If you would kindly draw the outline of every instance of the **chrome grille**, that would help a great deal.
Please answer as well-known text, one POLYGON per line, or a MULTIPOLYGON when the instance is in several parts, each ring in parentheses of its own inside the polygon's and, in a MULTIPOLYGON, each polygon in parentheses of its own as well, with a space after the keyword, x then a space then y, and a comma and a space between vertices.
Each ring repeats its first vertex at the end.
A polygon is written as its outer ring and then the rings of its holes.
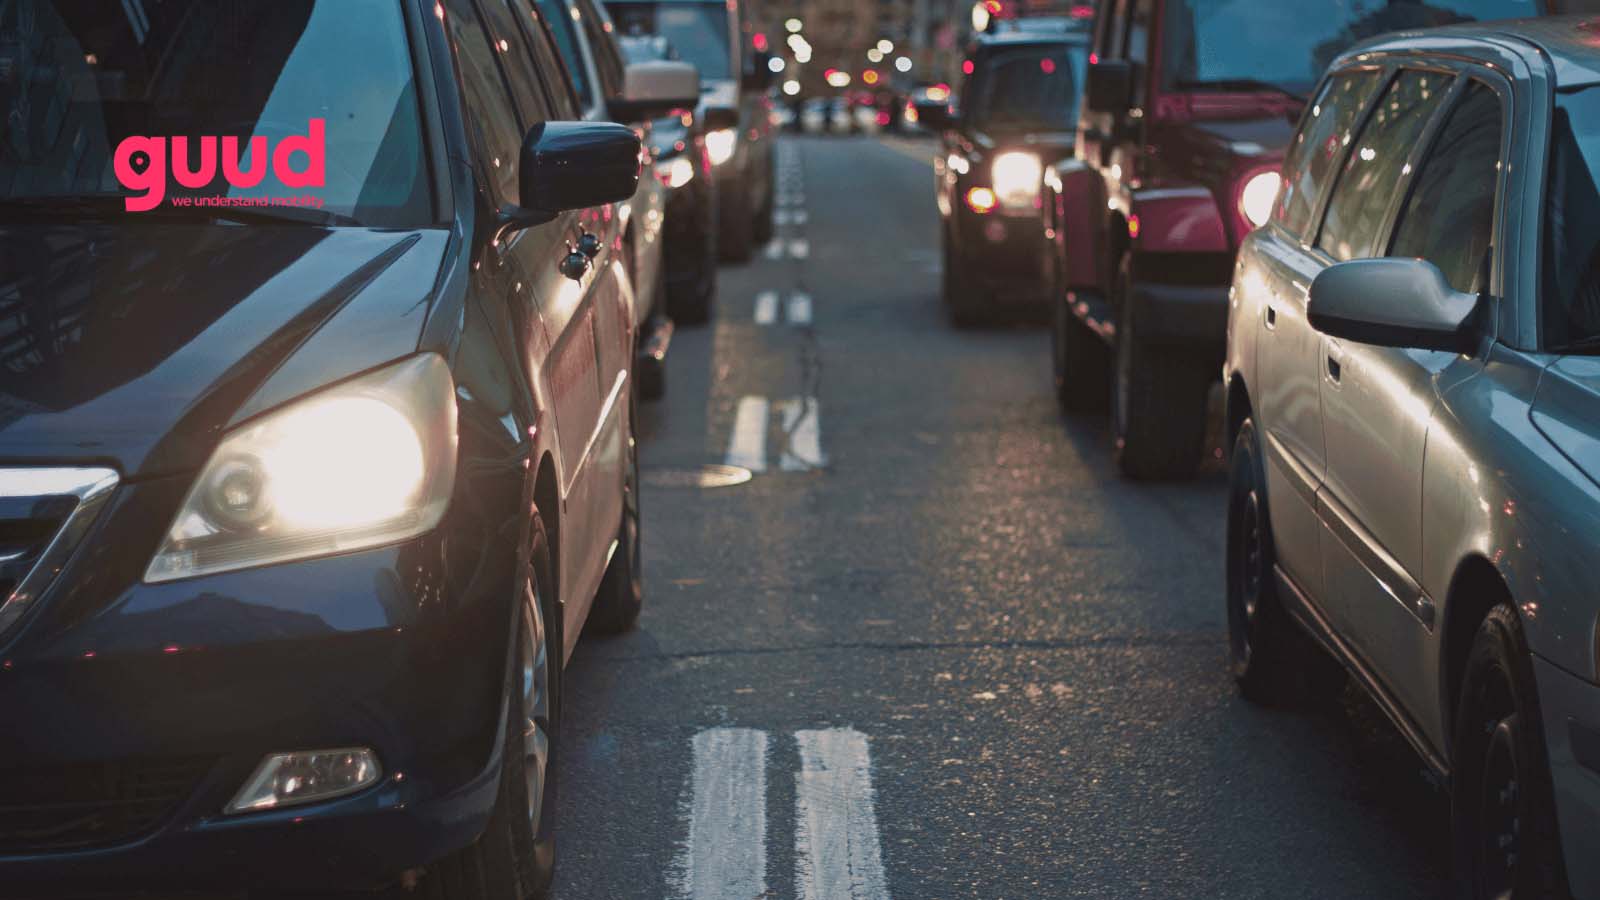
POLYGON ((0 598, 0 638, 4 637, 55 577, 79 543, 118 483, 118 473, 108 468, 8 468, 0 469, 0 598))

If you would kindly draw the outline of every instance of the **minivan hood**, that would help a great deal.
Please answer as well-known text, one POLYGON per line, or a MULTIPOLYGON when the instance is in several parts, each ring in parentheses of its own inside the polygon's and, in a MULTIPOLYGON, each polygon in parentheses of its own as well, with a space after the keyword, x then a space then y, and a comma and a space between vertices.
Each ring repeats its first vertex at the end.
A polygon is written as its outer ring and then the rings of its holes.
MULTIPOLYGON (((230 418, 302 345, 386 269, 421 243, 418 233, 339 228, 210 224, 0 224, 0 461, 15 463, 92 461, 113 463, 127 478, 181 471, 201 464, 230 418)), ((415 348, 421 321, 403 331, 375 326, 374 347, 350 347, 346 359, 329 361, 330 380, 371 353, 401 355, 415 348)), ((436 271, 444 240, 429 241, 436 271)), ((366 315, 378 313, 375 303, 362 302, 366 315)), ((417 305, 416 292, 398 302, 417 305)), ((293 367, 302 382, 305 365, 293 367)))

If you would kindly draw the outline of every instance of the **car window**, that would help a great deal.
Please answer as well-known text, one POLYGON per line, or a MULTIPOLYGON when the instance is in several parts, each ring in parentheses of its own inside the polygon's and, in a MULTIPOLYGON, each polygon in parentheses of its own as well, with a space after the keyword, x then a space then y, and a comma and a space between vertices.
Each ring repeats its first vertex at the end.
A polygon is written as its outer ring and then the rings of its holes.
POLYGON ((580 23, 586 34, 593 52, 595 65, 598 72, 603 99, 608 99, 610 95, 620 93, 624 82, 623 64, 615 42, 616 30, 608 14, 601 10, 594 4, 580 0, 579 5, 582 11, 580 23))
POLYGON ((1440 131, 1427 158, 1423 162, 1397 224, 1391 255, 1423 258, 1437 265, 1454 289, 1470 293, 1483 289, 1482 278, 1491 244, 1500 162, 1502 115, 1500 99, 1487 85, 1475 81, 1470 85, 1440 131))
POLYGON ((485 172, 490 177, 493 194, 498 202, 514 201, 518 196, 517 166, 520 154, 522 135, 512 101, 496 60, 497 52, 491 45, 480 21, 474 16, 457 14, 445 17, 458 53, 458 62, 470 126, 476 134, 485 172))
POLYGON ((520 116, 521 127, 524 133, 536 123, 550 120, 552 116, 541 78, 534 69, 532 58, 524 39, 524 32, 518 25, 506 0, 479 0, 479 8, 484 16, 491 45, 498 51, 502 69, 512 90, 520 116))
POLYGON ((552 32, 539 13, 528 5, 528 0, 508 0, 520 20, 526 24, 525 35, 532 56, 534 67, 545 87, 553 118, 557 120, 574 120, 581 117, 581 109, 569 72, 554 43, 552 32))
POLYGON ((1335 259, 1346 260, 1373 255, 1393 196, 1420 134, 1454 79, 1450 74, 1409 70, 1400 72, 1376 104, 1351 149, 1330 198, 1318 246, 1335 259))
POLYGON ((1283 169, 1283 185, 1279 196, 1276 218, 1289 230, 1298 234, 1306 230, 1322 188, 1337 164, 1359 113, 1378 84, 1379 74, 1376 70, 1361 70, 1339 74, 1329 79, 1307 112, 1290 146, 1283 169))
MULTIPOLYGON (((587 109, 597 104, 598 98, 589 79, 589 73, 583 61, 578 41, 577 28, 572 9, 565 0, 533 0, 549 27, 578 97, 580 108, 587 109)), ((517 0, 525 4, 530 0, 517 0)))
POLYGON ((1133 0, 1133 6, 1125 37, 1125 57, 1132 65, 1131 96, 1135 98, 1136 105, 1142 105, 1149 68, 1150 34, 1153 16, 1153 0, 1133 0))
POLYGON ((1077 105, 1086 67, 1086 58, 1081 45, 1038 44, 996 50, 984 57, 969 81, 964 100, 963 125, 977 131, 1006 131, 1071 130, 1077 121, 1077 105))
POLYGON ((1553 117, 1544 238, 1543 294, 1542 327, 1546 344, 1553 346, 1586 340, 1600 335, 1600 86, 1557 95, 1553 117))
POLYGON ((623 35, 658 35, 668 39, 683 59, 697 66, 704 81, 734 78, 729 11, 723 3, 697 2, 637 2, 608 2, 608 11, 617 22, 623 35))

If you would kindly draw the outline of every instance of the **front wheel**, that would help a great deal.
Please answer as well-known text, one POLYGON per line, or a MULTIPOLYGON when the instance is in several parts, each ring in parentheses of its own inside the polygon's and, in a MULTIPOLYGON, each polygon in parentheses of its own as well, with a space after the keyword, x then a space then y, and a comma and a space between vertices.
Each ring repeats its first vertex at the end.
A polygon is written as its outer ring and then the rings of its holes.
POLYGON ((1068 297, 1058 292, 1053 303, 1052 352, 1056 393, 1059 409, 1066 415, 1103 412, 1107 404, 1109 389, 1110 360, 1106 345, 1070 308, 1068 297))
POLYGON ((1277 705, 1332 696, 1346 682, 1342 668, 1304 633, 1283 607, 1277 589, 1275 547, 1268 511, 1261 451, 1253 420, 1246 418, 1238 432, 1231 461, 1226 528, 1226 594, 1230 668, 1241 694, 1252 702, 1277 705))
POLYGON ((1538 697, 1528 650, 1517 614, 1508 603, 1492 608, 1476 633, 1464 675, 1453 744, 1451 789, 1452 839, 1459 896, 1468 900, 1532 900, 1567 896, 1538 697))
POLYGON ((498 796, 485 832, 476 842, 427 868, 415 894, 424 900, 534 900, 545 896, 553 876, 555 857, 555 820, 560 709, 561 651, 558 635, 546 626, 551 572, 548 540, 541 522, 534 518, 530 562, 520 588, 513 675, 507 691, 503 759, 498 796))
POLYGON ((1212 378, 1205 360, 1183 346, 1158 345, 1143 338, 1133 301, 1132 272, 1125 262, 1120 279, 1122 286, 1115 344, 1115 360, 1111 402, 1115 459, 1120 471, 1130 478, 1146 480, 1187 478, 1193 474, 1203 454, 1207 417, 1207 400, 1212 378))

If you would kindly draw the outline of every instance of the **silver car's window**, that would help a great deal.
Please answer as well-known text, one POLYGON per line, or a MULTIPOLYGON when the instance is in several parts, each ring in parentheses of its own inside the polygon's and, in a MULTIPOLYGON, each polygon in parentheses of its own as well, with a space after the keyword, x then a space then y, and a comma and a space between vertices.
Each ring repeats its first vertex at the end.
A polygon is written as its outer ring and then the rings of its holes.
POLYGON ((1391 255, 1423 258, 1437 265, 1456 291, 1482 291, 1490 260, 1503 124, 1501 102, 1493 90, 1476 80, 1468 87, 1442 127, 1430 153, 1424 161, 1398 221, 1391 255))
POLYGON ((1407 160, 1413 152, 1419 135, 1454 80, 1452 75, 1409 69, 1400 73, 1383 95, 1356 139, 1331 194, 1318 246, 1338 261, 1374 255, 1394 190, 1398 187, 1407 160))
POLYGON ((1600 335, 1600 87, 1595 87, 1557 96, 1552 130, 1545 236, 1542 318, 1546 344, 1555 345, 1579 342, 1600 335))
POLYGON ((1284 166, 1284 183, 1279 196, 1276 219, 1292 232, 1299 233, 1306 229, 1321 190, 1340 159, 1358 115, 1379 83, 1379 72, 1374 69, 1336 74, 1326 84, 1308 111, 1291 145, 1284 166))

